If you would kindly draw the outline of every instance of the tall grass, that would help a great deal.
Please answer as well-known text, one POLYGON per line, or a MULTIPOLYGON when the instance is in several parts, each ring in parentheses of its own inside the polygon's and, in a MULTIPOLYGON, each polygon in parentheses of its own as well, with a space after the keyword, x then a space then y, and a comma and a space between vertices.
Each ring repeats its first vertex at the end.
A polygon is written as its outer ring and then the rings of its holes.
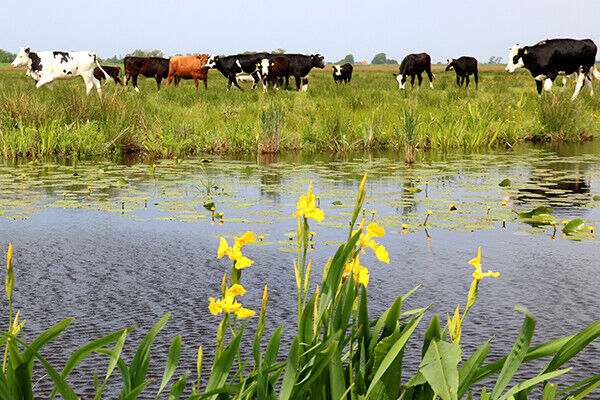
MULTIPOLYGON (((498 71, 483 72, 480 90, 456 88, 453 73, 437 72, 435 90, 428 89, 399 91, 391 73, 386 71, 357 70, 350 85, 334 85, 330 72, 317 70, 311 73, 309 93, 300 93, 290 90, 264 94, 260 90, 226 91, 226 80, 213 70, 209 74, 209 89, 196 92, 190 82, 183 82, 179 88, 166 87, 158 94, 153 79, 140 79, 141 94, 125 90, 110 83, 105 86, 102 100, 95 93, 85 96, 82 80, 56 82, 53 92, 46 88, 36 90, 31 79, 24 76, 24 71, 0 71, 0 151, 5 156, 74 155, 82 157, 107 153, 143 152, 150 155, 167 156, 204 152, 263 152, 258 144, 264 140, 267 148, 279 141, 279 150, 340 151, 363 149, 404 149, 405 139, 398 124, 407 109, 413 109, 420 123, 415 141, 422 147, 443 149, 491 146, 509 147, 526 140, 561 140, 576 141, 598 135, 599 122, 592 114, 600 107, 600 101, 589 97, 584 90, 575 102, 565 101, 562 95, 546 94, 539 98, 532 78, 524 73, 509 75, 498 71), (275 129, 263 120, 275 110, 279 110, 275 129), (541 134, 541 124, 548 133, 541 134)), ((564 97, 574 88, 569 86, 564 97)))

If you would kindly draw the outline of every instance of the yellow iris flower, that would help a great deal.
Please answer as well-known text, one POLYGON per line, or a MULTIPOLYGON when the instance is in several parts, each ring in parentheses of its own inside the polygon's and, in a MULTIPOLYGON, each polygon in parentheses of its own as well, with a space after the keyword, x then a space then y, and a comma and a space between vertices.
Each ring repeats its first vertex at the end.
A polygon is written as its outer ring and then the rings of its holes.
POLYGON ((346 264, 344 272, 342 276, 343 279, 347 279, 350 275, 350 273, 353 273, 354 279, 357 284, 367 287, 369 280, 369 273, 368 269, 360 265, 359 256, 357 256, 354 260, 347 264, 346 264))
POLYGON ((294 214, 295 216, 313 219, 319 222, 324 219, 324 213, 322 209, 316 208, 315 197, 312 191, 312 182, 310 182, 307 194, 306 196, 301 196, 297 204, 297 209, 298 211, 294 214))
POLYGON ((247 292, 240 284, 234 284, 232 287, 227 289, 223 299, 216 300, 213 297, 209 298, 209 310, 213 316, 223 312, 228 313, 234 312, 239 319, 247 318, 254 315, 255 311, 244 308, 242 306, 236 299, 237 296, 242 296, 247 292))
POLYGON ((220 239, 220 243, 218 249, 218 257, 219 259, 226 255, 233 261, 235 262, 235 269, 241 269, 247 267, 254 263, 254 261, 242 255, 242 247, 249 243, 257 241, 252 232, 246 232, 242 237, 238 238, 234 238, 234 247, 229 247, 227 242, 222 236, 220 239))
POLYGON ((485 277, 491 276, 495 277, 499 277, 501 273, 489 270, 485 273, 482 273, 481 254, 481 249, 479 246, 478 250, 478 254, 477 257, 469 261, 469 264, 475 267, 475 272, 474 270, 473 276, 475 280, 480 281, 485 277))
MULTIPOLYGON (((366 233, 361 234, 359 238, 359 244, 361 248, 362 253, 365 254, 364 249, 369 248, 373 249, 378 260, 382 261, 389 264, 389 256, 387 251, 384 246, 377 243, 373 238, 376 237, 382 237, 386 234, 384 228, 378 226, 376 223, 373 222, 368 225, 366 229, 366 233)), ((363 228, 364 224, 364 219, 359 227, 359 230, 363 228)))

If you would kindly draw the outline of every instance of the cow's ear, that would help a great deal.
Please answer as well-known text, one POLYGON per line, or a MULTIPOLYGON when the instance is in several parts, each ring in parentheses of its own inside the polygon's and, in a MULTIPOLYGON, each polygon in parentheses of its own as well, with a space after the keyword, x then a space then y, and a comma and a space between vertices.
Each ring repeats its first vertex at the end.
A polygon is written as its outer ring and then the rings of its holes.
POLYGON ((30 50, 29 46, 28 48, 25 49, 25 53, 28 54, 29 54, 30 50))

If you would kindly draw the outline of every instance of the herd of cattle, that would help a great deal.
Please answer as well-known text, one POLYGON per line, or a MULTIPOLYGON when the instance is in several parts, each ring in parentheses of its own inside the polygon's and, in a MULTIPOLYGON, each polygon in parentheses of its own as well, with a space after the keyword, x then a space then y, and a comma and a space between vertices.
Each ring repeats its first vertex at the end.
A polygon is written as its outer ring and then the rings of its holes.
MULTIPOLYGON (((197 90, 199 80, 203 81, 206 89, 208 70, 215 69, 228 79, 228 89, 235 86, 241 89, 239 81, 250 81, 254 89, 261 81, 265 92, 269 84, 277 90, 284 81, 288 88, 290 77, 294 77, 297 90, 308 91, 308 75, 313 68, 324 68, 323 56, 319 55, 255 53, 224 56, 211 55, 175 56, 169 59, 156 57, 124 57, 124 79, 120 79, 121 67, 101 66, 94 53, 87 51, 80 52, 46 51, 34 52, 27 48, 21 48, 11 67, 27 67, 27 75, 35 79, 37 89, 46 84, 52 89, 54 80, 67 79, 82 76, 88 93, 94 88, 101 94, 101 79, 110 79, 126 87, 130 80, 138 93, 138 75, 155 78, 159 92, 162 79, 167 79, 167 87, 175 80, 176 88, 181 79, 193 79, 197 90)), ((576 99, 584 83, 593 95, 592 78, 600 79, 600 74, 595 66, 597 47, 591 39, 548 39, 531 46, 514 45, 510 50, 508 63, 505 70, 512 73, 521 67, 530 71, 536 83, 538 94, 543 90, 550 91, 554 81, 560 74, 563 79, 563 89, 566 83, 566 76, 576 74, 576 86, 572 98, 576 99)), ((398 74, 394 74, 400 89, 404 89, 409 76, 413 87, 416 76, 420 88, 423 71, 428 76, 432 90, 434 75, 431 70, 431 58, 426 52, 406 56, 401 63, 398 74)), ((478 64, 476 58, 465 56, 449 60, 445 71, 455 70, 458 87, 468 86, 471 74, 478 86, 478 64)), ((354 66, 347 64, 333 66, 333 78, 335 83, 350 83, 354 66)))

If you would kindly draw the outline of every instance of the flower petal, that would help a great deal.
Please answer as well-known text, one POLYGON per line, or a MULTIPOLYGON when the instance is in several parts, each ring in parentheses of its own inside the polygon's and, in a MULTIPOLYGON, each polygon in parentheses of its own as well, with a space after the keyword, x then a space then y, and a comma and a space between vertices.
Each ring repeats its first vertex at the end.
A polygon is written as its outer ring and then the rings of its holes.
POLYGON ((255 262, 254 261, 246 257, 243 256, 236 259, 235 268, 239 270, 247 267, 253 264, 255 262))

